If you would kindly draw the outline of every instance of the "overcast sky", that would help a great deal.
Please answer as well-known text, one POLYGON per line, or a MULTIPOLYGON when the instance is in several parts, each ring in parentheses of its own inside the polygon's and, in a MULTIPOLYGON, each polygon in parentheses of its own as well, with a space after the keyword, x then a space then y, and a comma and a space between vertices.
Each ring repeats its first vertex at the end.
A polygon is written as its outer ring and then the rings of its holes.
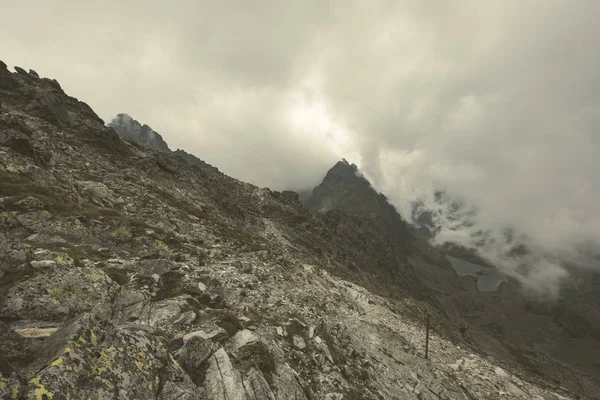
MULTIPOLYGON (((344 157, 357 163, 378 188, 391 198, 405 216, 409 199, 430 195, 433 188, 442 188, 473 203, 480 211, 475 228, 512 227, 529 237, 531 247, 546 255, 537 259, 539 266, 529 278, 542 287, 551 286, 564 274, 553 257, 577 257, 583 244, 600 249, 600 46, 600 1, 513 0, 491 1, 472 0, 438 1, 408 0, 198 1, 0 1, 0 59, 57 79, 68 93, 88 103, 106 122, 122 111, 160 132, 172 148, 184 148, 233 176, 266 187, 300 189, 316 185, 335 160, 344 157)), ((470 231, 464 231, 460 240, 467 241, 470 231)))

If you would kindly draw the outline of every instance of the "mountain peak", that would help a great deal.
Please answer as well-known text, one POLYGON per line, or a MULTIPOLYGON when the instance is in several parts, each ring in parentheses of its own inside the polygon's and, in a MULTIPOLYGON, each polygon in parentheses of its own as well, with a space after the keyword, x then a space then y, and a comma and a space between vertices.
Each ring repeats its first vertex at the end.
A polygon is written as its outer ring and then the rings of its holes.
POLYGON ((107 125, 115 130, 121 138, 140 143, 159 151, 169 152, 170 150, 167 144, 159 133, 155 131, 149 126, 145 124, 143 125, 126 113, 120 113, 107 125))
POLYGON ((365 181, 370 187, 370 183, 364 178, 357 165, 349 162, 344 158, 337 162, 327 173, 324 180, 335 179, 354 179, 358 178, 363 181, 365 181))
POLYGON ((363 175, 356 164, 350 163, 345 159, 341 159, 328 171, 321 184, 316 187, 307 202, 311 207, 321 211, 327 211, 333 209, 338 209, 357 216, 371 219, 387 231, 394 231, 398 238, 406 238, 410 235, 406 224, 394 207, 383 194, 376 191, 368 180, 363 175))

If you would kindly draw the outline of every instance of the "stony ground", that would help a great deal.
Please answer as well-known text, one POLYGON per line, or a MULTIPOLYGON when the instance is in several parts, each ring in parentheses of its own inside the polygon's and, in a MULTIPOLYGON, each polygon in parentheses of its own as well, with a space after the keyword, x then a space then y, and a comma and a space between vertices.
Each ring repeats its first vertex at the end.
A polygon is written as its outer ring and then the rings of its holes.
POLYGON ((85 104, 65 94, 57 82, 22 70, 12 74, 0 61, 0 397, 18 399, 332 399, 574 399, 560 387, 547 383, 535 384, 526 373, 513 366, 505 371, 497 361, 480 357, 458 339, 454 325, 434 308, 433 295, 426 291, 406 261, 386 247, 375 226, 337 211, 320 214, 304 206, 293 192, 278 193, 234 180, 211 168, 194 167, 181 158, 120 140, 85 104), (429 360, 423 357, 424 337, 423 317, 427 311, 434 317, 429 360))

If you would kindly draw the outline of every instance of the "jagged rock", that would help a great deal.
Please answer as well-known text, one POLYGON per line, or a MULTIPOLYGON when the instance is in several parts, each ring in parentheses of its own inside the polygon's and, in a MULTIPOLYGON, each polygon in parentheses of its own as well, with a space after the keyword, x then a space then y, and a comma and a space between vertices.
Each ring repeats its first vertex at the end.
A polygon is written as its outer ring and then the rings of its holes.
POLYGON ((203 379, 203 375, 206 369, 203 365, 204 365, 212 354, 213 348, 213 343, 206 339, 196 336, 189 339, 186 343, 173 354, 175 358, 186 371, 192 380, 197 384, 202 384, 203 379))
POLYGON ((123 139, 135 141, 160 151, 170 151, 169 147, 160 134, 159 134, 146 125, 142 125, 127 114, 119 114, 107 125, 114 129, 123 139))
POLYGON ((29 74, 37 78, 39 78, 39 74, 35 71, 32 69, 30 69, 29 72, 29 74))
POLYGON ((139 262, 136 272, 141 276, 150 277, 155 274, 160 276, 165 274, 175 269, 176 267, 175 263, 169 260, 161 258, 156 259, 148 260, 143 260, 139 262))
POLYGON ((172 153, 186 160, 189 163, 202 169, 208 170, 215 173, 220 173, 220 171, 215 167, 207 163, 195 156, 186 152, 186 151, 179 149, 176 150, 172 153))
POLYGON ((515 396, 517 398, 526 398, 530 397, 524 393, 526 392, 524 392, 512 383, 511 382, 507 382, 505 386, 505 388, 506 392, 510 394, 511 396, 515 396))
POLYGON ((14 207, 15 206, 28 211, 37 210, 41 210, 46 208, 46 204, 40 200, 33 196, 27 196, 26 198, 19 200, 14 203, 14 207))
POLYGON ((28 376, 28 388, 40 398, 83 398, 107 397, 112 393, 125 393, 132 398, 153 398, 160 394, 159 375, 174 380, 179 380, 178 388, 189 395, 193 394, 193 384, 171 361, 162 342, 145 331, 116 326, 112 323, 98 319, 90 315, 83 315, 71 324, 59 331, 45 342, 45 350, 36 363, 37 368, 28 376))
POLYGON ((40 268, 35 270, 33 279, 20 282, 10 289, 7 298, 0 307, 0 314, 6 318, 31 319, 44 319, 59 322, 67 320, 75 316, 91 310, 94 306, 110 301, 110 294, 116 290, 116 286, 101 270, 77 268, 74 264, 73 260, 59 255, 55 260, 57 268, 40 268))
POLYGON ((35 109, 40 115, 44 119, 49 122, 58 126, 65 126, 70 124, 75 121, 75 114, 71 114, 67 109, 59 97, 52 93, 48 92, 38 92, 33 105, 35 109))
POLYGON ((115 193, 104 184, 100 182, 85 181, 77 182, 84 195, 89 196, 91 202, 97 205, 105 207, 112 207, 123 203, 123 199, 115 195, 115 193))
POLYGON ((277 368, 277 372, 274 378, 275 386, 277 387, 276 400, 308 400, 299 382, 298 374, 292 368, 287 365, 282 365, 277 368))
POLYGON ((6 70, 7 68, 7 64, 5 63, 1 60, 0 61, 0 70, 6 70))
POLYGON ((246 350, 251 346, 256 344, 259 342, 259 338, 252 332, 246 329, 238 332, 231 338, 230 345, 232 350, 230 351, 235 355, 246 350))
POLYGON ((30 77, 29 73, 24 69, 18 66, 14 66, 15 71, 20 75, 27 77, 30 77))
POLYGON ((256 370, 253 367, 243 379, 243 384, 246 392, 247 400, 275 400, 275 397, 268 383, 265 379, 261 372, 256 370))
POLYGON ((285 325, 287 334, 290 335, 296 335, 300 334, 306 329, 306 325, 296 318, 293 318, 288 321, 285 325))
POLYGON ((205 388, 207 399, 212 400, 247 400, 245 389, 243 385, 241 376, 234 368, 227 354, 224 349, 220 348, 213 354, 209 361, 209 365, 206 373, 205 388))
POLYGON ((293 346, 299 350, 303 350, 306 348, 306 344, 302 337, 297 335, 294 335, 293 338, 293 346))
POLYGON ((186 334, 183 338, 184 342, 186 342, 192 338, 197 336, 207 340, 209 340, 215 343, 221 342, 223 340, 229 338, 228 334, 223 328, 218 328, 208 332, 202 331, 197 331, 186 334))
POLYGON ((170 299, 162 301, 153 304, 150 311, 149 316, 149 324, 152 326, 157 326, 167 324, 173 324, 180 317, 181 313, 180 301, 173 299, 170 299))

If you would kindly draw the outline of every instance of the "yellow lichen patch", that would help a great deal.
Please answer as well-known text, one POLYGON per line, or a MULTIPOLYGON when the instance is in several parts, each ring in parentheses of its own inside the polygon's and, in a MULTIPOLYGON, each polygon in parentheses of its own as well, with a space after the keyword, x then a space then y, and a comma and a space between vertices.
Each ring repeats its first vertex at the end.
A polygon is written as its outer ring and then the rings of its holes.
POLYGON ((77 231, 84 230, 85 230, 85 226, 83 225, 79 219, 75 219, 74 221, 74 225, 73 229, 77 231))
POLYGON ((95 360, 92 366, 92 370, 94 374, 99 375, 107 371, 112 371, 113 365, 117 352, 113 345, 109 348, 101 351, 100 356, 97 360, 95 360))
POLYGON ((159 250, 164 252, 167 253, 171 254, 172 252, 166 244, 160 240, 156 239, 154 242, 154 247, 159 250))
POLYGON ((2 390, 6 387, 6 383, 5 379, 2 374, 1 372, 0 374, 0 390, 2 390))
POLYGON ((54 361, 51 365, 52 366, 60 367, 64 365, 64 361, 62 357, 60 357, 54 361))
POLYGON ((54 394, 46 389, 44 385, 40 383, 41 378, 37 377, 32 379, 28 382, 30 385, 34 385, 37 387, 36 388, 34 392, 36 400, 44 400, 46 395, 46 399, 50 399, 51 400, 53 398, 54 394))
POLYGON ((143 363, 139 361, 135 361, 135 364, 140 371, 143 371, 144 364, 143 363))
POLYGON ((92 344, 96 345, 97 343, 97 337, 94 331, 92 329, 91 331, 91 340, 92 344))
POLYGON ((60 255, 56 257, 55 261, 60 265, 64 265, 69 266, 74 264, 74 262, 72 258, 68 256, 64 255, 60 255))
POLYGON ((18 397, 20 386, 21 385, 17 383, 12 389, 12 398, 15 399, 18 397))

